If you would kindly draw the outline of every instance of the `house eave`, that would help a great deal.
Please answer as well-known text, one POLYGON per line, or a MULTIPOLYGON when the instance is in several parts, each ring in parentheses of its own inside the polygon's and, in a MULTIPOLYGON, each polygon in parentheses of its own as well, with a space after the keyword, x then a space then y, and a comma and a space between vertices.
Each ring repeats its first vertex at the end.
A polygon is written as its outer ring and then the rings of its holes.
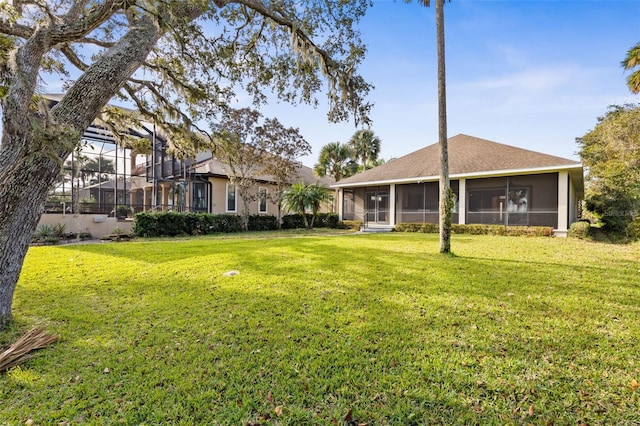
MULTIPOLYGON (((498 177, 516 175, 546 173, 575 170, 581 172, 583 168, 582 164, 567 164, 569 165, 550 166, 534 168, 518 169, 509 169, 492 171, 451 174, 448 178, 452 179, 464 179, 477 178, 498 177)), ((396 184, 419 183, 439 180, 439 175, 427 176, 407 178, 379 180, 375 181, 366 181, 343 184, 339 182, 330 186, 333 188, 347 188, 396 184)))

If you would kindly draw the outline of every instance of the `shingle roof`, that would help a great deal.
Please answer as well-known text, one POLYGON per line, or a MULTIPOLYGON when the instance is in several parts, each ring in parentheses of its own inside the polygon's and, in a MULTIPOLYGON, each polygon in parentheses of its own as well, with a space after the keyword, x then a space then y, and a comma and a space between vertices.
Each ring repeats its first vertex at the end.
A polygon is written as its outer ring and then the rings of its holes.
MULTIPOLYGON (((209 158, 204 158, 199 161, 196 167, 196 172, 205 174, 221 176, 228 176, 228 168, 224 166, 222 162, 216 158, 209 155, 209 158)), ((333 184, 333 179, 326 177, 317 177, 314 173, 312 169, 307 166, 300 164, 300 165, 297 171, 297 175, 293 177, 292 182, 302 181, 306 184, 317 183, 327 187, 333 184)), ((274 178, 271 176, 259 176, 258 180, 270 181, 274 178)))
MULTIPOLYGON (((581 163, 568 159, 545 154, 466 135, 462 134, 448 138, 449 175, 482 174, 511 170, 530 170, 559 167, 572 167, 581 168, 581 163)), ((402 180, 410 180, 414 178, 424 178, 438 176, 440 171, 440 145, 436 143, 374 168, 340 181, 335 186, 369 182, 380 182, 402 180)))

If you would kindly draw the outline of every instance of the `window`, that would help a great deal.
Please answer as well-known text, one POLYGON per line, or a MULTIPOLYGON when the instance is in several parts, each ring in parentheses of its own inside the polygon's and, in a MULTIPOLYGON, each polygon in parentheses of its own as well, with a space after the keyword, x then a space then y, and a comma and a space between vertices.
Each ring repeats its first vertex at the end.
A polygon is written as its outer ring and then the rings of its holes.
POLYGON ((530 226, 557 226, 557 194, 558 180, 557 173, 544 174, 467 180, 467 223, 496 224, 530 226))
POLYGON ((235 186, 229 183, 228 183, 226 188, 227 194, 227 198, 226 211, 229 212, 236 212, 237 208, 236 209, 237 199, 237 190, 235 186))
POLYGON ((355 211, 355 200, 354 193, 352 189, 343 189, 343 219, 348 220, 353 220, 355 211))
POLYGON ((195 182, 193 185, 193 195, 192 208, 197 211, 207 211, 207 186, 205 182, 195 182))
POLYGON ((258 212, 261 213, 267 213, 267 188, 263 187, 259 187, 258 190, 258 212))

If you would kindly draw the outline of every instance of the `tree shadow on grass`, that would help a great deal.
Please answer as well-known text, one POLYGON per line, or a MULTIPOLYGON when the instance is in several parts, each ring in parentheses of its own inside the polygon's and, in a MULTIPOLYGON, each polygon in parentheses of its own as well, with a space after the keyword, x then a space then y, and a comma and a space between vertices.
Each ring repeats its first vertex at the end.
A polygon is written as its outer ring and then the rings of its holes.
POLYGON ((42 412, 42 423, 80 416, 70 401, 77 401, 86 420, 223 423, 244 424, 274 415, 275 406, 285 406, 282 424, 327 424, 342 420, 350 409, 357 420, 374 424, 424 424, 541 423, 563 417, 567 422, 616 420, 623 424, 631 415, 615 414, 616 406, 633 413, 634 399, 626 395, 624 367, 633 359, 640 329, 631 320, 638 307, 638 287, 622 283, 625 276, 600 267, 567 270, 567 264, 466 257, 445 257, 423 251, 395 236, 393 248, 375 248, 389 239, 351 237, 350 244, 327 238, 231 245, 205 244, 187 254, 172 246, 163 252, 171 265, 217 256, 232 247, 229 259, 192 274, 158 274, 160 257, 117 247, 108 251, 89 245, 79 251, 106 255, 105 264, 116 258, 154 267, 151 279, 137 274, 124 279, 116 274, 100 284, 91 282, 91 271, 105 265, 87 264, 80 267, 87 278, 69 286, 45 283, 23 283, 19 290, 18 316, 40 316, 44 307, 64 340, 34 365, 45 373, 40 382, 27 386, 9 381, 5 397, 20 399, 29 395, 48 395, 16 410, 16 419, 26 419, 30 412, 42 412), (239 267, 240 275, 225 278, 220 274, 231 265, 239 267), (130 401, 120 413, 112 401, 130 401), (609 289, 593 281, 609 280, 609 289))

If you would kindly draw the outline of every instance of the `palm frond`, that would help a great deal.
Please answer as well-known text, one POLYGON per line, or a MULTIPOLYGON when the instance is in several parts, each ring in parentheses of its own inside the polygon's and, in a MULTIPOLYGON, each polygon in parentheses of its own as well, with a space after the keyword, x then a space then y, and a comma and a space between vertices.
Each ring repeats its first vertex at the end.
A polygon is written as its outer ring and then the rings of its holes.
POLYGON ((46 333, 44 327, 36 327, 26 333, 21 337, 0 355, 0 372, 5 371, 33 357, 32 351, 44 348, 52 344, 58 340, 58 336, 52 335, 46 333))

